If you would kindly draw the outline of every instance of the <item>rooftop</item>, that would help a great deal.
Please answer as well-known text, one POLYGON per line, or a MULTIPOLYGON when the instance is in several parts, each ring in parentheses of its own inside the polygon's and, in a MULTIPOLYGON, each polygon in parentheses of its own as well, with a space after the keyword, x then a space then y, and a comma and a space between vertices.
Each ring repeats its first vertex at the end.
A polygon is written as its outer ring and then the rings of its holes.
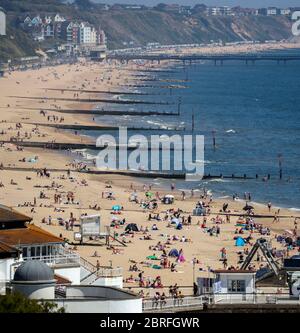
POLYGON ((28 260, 20 265, 15 272, 13 281, 16 282, 47 282, 54 281, 54 273, 52 269, 46 264, 41 261, 37 260, 28 260))
POLYGON ((7 222, 28 222, 32 220, 32 218, 20 213, 12 208, 7 206, 3 205, 0 204, 0 223, 7 222))
POLYGON ((13 257, 17 256, 18 250, 15 248, 4 243, 0 242, 0 258, 4 258, 13 257))
POLYGON ((32 244, 36 244, 59 243, 65 243, 61 238, 57 237, 46 231, 34 225, 28 225, 27 228, 21 228, 4 230, 0 230, 0 242, 4 243, 9 246, 14 246, 32 244))
POLYGON ((222 273, 223 274, 235 274, 233 273, 240 274, 254 274, 257 272, 253 270, 214 270, 214 273, 218 274, 222 273))

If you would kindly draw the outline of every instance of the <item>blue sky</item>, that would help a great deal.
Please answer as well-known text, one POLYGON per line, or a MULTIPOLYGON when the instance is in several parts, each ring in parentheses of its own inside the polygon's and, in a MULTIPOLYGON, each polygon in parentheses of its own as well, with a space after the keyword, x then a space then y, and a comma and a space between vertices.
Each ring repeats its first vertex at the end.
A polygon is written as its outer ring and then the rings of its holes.
POLYGON ((92 0, 96 2, 112 4, 116 3, 131 4, 137 4, 154 5, 158 3, 177 3, 185 5, 193 5, 201 3, 208 5, 221 5, 234 6, 239 5, 243 7, 262 7, 275 6, 284 8, 286 7, 293 6, 295 7, 300 6, 300 0, 92 0))

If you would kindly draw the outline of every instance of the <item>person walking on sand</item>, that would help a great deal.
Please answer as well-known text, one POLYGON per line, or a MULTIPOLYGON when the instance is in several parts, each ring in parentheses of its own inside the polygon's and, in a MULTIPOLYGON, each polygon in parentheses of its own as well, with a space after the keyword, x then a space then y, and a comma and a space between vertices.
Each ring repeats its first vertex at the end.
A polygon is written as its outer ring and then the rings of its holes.
POLYGON ((270 203, 272 202, 268 202, 268 206, 267 204, 269 212, 271 211, 272 204, 270 203))
POLYGON ((182 191, 181 193, 182 199, 183 202, 185 199, 185 191, 182 191))
POLYGON ((97 273, 100 269, 100 263, 98 259, 96 265, 97 273))

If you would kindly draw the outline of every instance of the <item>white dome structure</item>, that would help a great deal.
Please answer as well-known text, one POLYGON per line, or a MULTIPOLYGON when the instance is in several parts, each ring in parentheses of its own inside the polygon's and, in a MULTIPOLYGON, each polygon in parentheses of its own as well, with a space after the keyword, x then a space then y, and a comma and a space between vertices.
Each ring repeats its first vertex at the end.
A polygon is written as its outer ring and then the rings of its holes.
POLYGON ((22 293, 27 297, 33 299, 53 299, 55 292, 55 284, 54 273, 51 268, 41 261, 35 260, 28 260, 20 265, 15 272, 13 281, 11 283, 13 287, 13 291, 22 293))

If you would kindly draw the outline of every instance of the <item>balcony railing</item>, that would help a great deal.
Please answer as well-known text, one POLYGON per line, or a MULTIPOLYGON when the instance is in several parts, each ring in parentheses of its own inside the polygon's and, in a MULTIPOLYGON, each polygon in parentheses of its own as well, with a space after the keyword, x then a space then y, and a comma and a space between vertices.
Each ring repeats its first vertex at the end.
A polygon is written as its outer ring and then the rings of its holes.
POLYGON ((214 294, 213 299, 214 304, 293 304, 297 303, 300 304, 300 297, 294 297, 288 294, 279 293, 269 294, 260 294, 254 293, 256 294, 214 294))
POLYGON ((24 261, 29 260, 39 260, 51 266, 59 265, 76 264, 80 265, 80 257, 78 254, 74 253, 64 253, 66 254, 61 254, 44 256, 24 257, 23 258, 24 261))
POLYGON ((84 258, 80 258, 80 265, 90 272, 91 273, 95 274, 95 275, 97 278, 104 277, 110 278, 115 277, 122 277, 123 275, 123 268, 119 267, 114 268, 107 266, 100 266, 99 268, 91 263, 85 259, 84 258))
POLYGON ((172 298, 166 298, 164 301, 160 300, 157 301, 153 299, 154 300, 143 300, 143 311, 156 310, 161 310, 174 308, 185 307, 202 307, 204 303, 206 303, 210 304, 211 302, 211 298, 207 296, 196 296, 198 297, 194 297, 172 298))

